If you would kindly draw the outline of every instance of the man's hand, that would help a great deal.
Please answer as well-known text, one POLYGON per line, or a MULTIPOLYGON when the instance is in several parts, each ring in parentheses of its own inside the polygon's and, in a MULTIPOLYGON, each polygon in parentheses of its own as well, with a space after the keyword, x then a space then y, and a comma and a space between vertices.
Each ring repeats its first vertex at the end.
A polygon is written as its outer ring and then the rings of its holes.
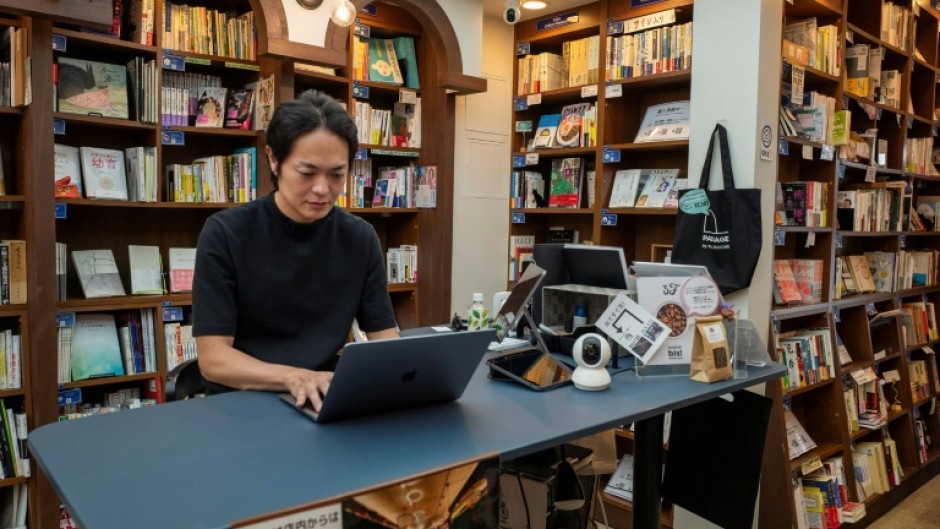
POLYGON ((309 400, 314 410, 319 412, 324 398, 329 388, 333 376, 333 372, 319 371, 314 371, 298 368, 292 370, 288 375, 285 381, 286 386, 296 401, 294 405, 298 408, 302 408, 306 403, 309 400))

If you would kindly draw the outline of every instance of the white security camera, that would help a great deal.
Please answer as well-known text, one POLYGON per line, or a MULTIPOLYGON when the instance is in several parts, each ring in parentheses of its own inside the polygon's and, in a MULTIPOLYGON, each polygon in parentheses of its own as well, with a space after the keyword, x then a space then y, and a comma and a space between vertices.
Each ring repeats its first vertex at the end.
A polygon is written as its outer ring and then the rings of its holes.
POLYGON ((577 389, 589 391, 599 391, 607 388, 611 382, 611 377, 605 367, 611 357, 611 350, 606 338, 596 333, 585 333, 575 341, 572 351, 573 357, 578 367, 574 370, 571 379, 577 389))
POLYGON ((521 11, 518 0, 507 0, 503 12, 503 18, 506 23, 510 25, 514 25, 520 21, 521 11))

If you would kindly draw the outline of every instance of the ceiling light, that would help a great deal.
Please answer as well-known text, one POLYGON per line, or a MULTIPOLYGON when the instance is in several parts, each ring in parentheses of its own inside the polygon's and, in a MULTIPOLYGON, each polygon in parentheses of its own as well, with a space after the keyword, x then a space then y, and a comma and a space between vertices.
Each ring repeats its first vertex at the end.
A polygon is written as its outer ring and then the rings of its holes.
POLYGON ((522 0, 521 7, 528 10, 538 10, 546 8, 548 6, 548 2, 541 0, 522 0))
POLYGON ((334 24, 341 27, 348 27, 354 22, 356 15, 356 9, 354 4, 349 0, 338 0, 331 11, 331 19, 334 24))

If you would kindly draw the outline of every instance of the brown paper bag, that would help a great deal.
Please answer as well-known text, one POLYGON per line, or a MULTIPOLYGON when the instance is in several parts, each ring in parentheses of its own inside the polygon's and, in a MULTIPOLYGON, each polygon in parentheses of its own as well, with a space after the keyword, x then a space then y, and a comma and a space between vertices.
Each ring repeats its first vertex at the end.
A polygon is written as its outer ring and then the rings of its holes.
POLYGON ((693 340, 692 355, 690 370, 690 379, 702 382, 714 382, 732 378, 733 372, 730 363, 730 351, 721 315, 697 318, 695 324, 696 329, 693 340))

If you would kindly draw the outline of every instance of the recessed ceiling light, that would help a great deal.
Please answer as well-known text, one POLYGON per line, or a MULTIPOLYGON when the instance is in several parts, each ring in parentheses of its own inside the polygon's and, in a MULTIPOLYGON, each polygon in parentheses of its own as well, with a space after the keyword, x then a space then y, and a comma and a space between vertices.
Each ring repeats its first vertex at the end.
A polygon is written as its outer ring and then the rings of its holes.
POLYGON ((521 3, 521 7, 528 10, 538 10, 546 8, 548 6, 548 2, 541 0, 525 0, 521 3))

